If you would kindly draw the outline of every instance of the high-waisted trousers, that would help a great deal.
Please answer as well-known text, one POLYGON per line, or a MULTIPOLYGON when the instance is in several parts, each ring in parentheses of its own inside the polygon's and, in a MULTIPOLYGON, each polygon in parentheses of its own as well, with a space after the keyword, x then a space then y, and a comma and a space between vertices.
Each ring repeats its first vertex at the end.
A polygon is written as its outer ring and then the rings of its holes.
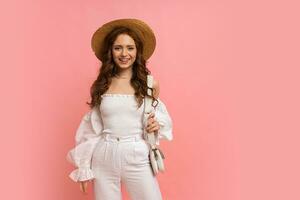
POLYGON ((94 183, 94 192, 96 200, 121 200, 122 196, 121 191, 121 182, 124 183, 126 189, 131 199, 132 200, 161 200, 162 198, 157 179, 153 174, 148 157, 149 153, 149 147, 145 140, 143 139, 141 134, 135 135, 118 137, 110 134, 104 134, 103 136, 97 145, 93 154, 92 161, 92 170, 95 176, 94 183))

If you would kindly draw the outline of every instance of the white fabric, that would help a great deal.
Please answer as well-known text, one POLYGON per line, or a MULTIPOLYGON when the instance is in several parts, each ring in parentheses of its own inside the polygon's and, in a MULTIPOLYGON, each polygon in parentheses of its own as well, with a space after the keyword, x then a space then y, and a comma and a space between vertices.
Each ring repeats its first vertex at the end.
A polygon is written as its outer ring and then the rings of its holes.
POLYGON ((162 198, 158 183, 156 178, 153 174, 148 158, 149 150, 147 144, 143 139, 141 134, 124 136, 118 140, 115 135, 110 134, 106 134, 104 138, 100 140, 94 151, 92 162, 92 170, 95 176, 94 184, 95 200, 121 200, 121 181, 129 193, 130 199, 135 200, 161 200, 162 198))
POLYGON ((142 134, 143 132, 142 115, 143 117, 143 103, 138 109, 138 104, 136 100, 134 95, 124 94, 102 94, 102 100, 100 108, 101 117, 103 121, 103 129, 102 133, 106 133, 111 134, 122 136, 123 135, 129 135, 142 134))
MULTIPOLYGON (((83 117, 76 132, 75 139, 76 143, 75 147, 68 152, 67 156, 67 160, 73 164, 77 169, 70 173, 70 177, 73 181, 78 182, 76 181, 90 180, 95 178, 92 170, 91 165, 92 156, 96 146, 104 133, 103 134, 104 127, 108 127, 102 122, 108 120, 106 119, 102 120, 101 113, 101 108, 94 107, 94 108, 87 112, 83 117)), ((173 140, 172 129, 172 121, 164 103, 158 98, 159 102, 155 110, 155 118, 160 125, 159 136, 158 138, 160 139, 173 140)), ((112 98, 112 96, 117 99, 124 99, 125 98, 121 95, 116 94, 106 98, 112 98)), ((137 130, 139 126, 137 125, 127 125, 133 130, 137 130)), ((109 103, 109 101, 101 100, 104 102, 109 103)), ((128 131, 126 135, 131 135, 128 131)), ((134 100, 134 98, 128 98, 128 99, 134 100)), ((103 96, 103 100, 107 97, 103 96)), ((138 122, 142 122, 141 118, 138 122)), ((127 130, 126 126, 123 130, 127 130)), ((160 144, 158 139, 157 144, 160 144)), ((132 117, 134 115, 128 115, 132 117)), ((111 130, 113 128, 110 126, 111 130)), ((102 113, 104 110, 102 109, 102 113)), ((126 104, 123 105, 126 106, 126 104)), ((113 109, 113 107, 110 108, 113 109)))

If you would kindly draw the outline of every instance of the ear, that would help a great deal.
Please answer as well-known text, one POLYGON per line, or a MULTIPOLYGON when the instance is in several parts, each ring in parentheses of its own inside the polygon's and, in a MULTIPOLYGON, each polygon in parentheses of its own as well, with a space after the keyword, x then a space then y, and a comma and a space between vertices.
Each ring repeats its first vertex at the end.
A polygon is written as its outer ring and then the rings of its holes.
POLYGON ((153 96, 156 98, 160 97, 159 96, 159 90, 160 92, 159 87, 159 82, 157 80, 153 79, 153 96))

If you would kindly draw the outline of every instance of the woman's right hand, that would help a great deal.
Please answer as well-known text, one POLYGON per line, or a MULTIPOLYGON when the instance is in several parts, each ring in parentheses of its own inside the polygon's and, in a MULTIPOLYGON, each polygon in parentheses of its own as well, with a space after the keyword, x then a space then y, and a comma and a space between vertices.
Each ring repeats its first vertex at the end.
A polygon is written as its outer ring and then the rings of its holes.
POLYGON ((152 114, 149 114, 147 121, 146 131, 149 133, 158 133, 159 129, 160 129, 160 125, 159 124, 155 118, 155 113, 150 113, 152 114))
POLYGON ((82 192, 86 194, 87 192, 88 180, 86 181, 81 181, 79 182, 80 186, 81 193, 82 192))

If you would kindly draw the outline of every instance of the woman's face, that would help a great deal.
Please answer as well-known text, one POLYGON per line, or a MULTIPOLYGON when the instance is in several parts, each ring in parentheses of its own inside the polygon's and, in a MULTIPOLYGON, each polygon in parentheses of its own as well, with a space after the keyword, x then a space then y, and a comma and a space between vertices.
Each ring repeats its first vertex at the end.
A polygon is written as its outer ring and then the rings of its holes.
POLYGON ((113 44, 112 48, 112 52, 114 61, 121 69, 125 69, 131 67, 134 62, 136 58, 137 51, 135 43, 133 39, 129 35, 125 34, 119 34, 113 44))

